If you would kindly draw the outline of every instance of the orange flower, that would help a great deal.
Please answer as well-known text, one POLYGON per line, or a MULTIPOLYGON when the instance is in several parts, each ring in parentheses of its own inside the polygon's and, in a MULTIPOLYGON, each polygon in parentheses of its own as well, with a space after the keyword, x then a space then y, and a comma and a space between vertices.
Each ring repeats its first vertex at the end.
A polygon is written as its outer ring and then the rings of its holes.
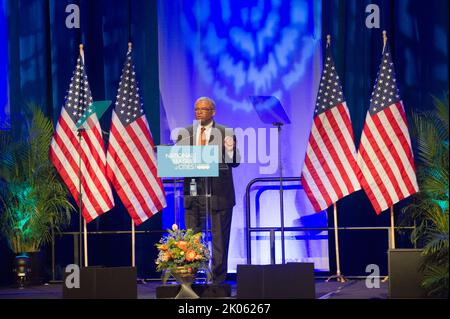
POLYGON ((181 250, 186 251, 187 249, 187 245, 189 244, 185 241, 178 241, 176 244, 178 248, 183 249, 181 250))
POLYGON ((201 255, 197 254, 195 257, 195 260, 201 260, 203 257, 201 255))
POLYGON ((194 260, 196 256, 196 252, 192 250, 188 250, 190 251, 187 251, 186 256, 185 255, 186 260, 190 262, 194 260))
POLYGON ((159 246, 159 249, 163 251, 166 251, 168 249, 167 245, 163 244, 159 246))

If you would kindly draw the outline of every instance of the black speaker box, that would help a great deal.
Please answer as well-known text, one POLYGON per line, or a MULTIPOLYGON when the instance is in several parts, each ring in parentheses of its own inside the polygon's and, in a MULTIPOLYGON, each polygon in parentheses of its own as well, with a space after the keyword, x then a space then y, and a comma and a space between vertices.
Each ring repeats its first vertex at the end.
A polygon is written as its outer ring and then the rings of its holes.
POLYGON ((423 280, 423 276, 419 269, 422 259, 422 249, 391 249, 388 251, 389 259, 388 257, 389 279, 389 298, 426 298, 426 291, 421 287, 421 283, 423 280))
POLYGON ((242 299, 315 299, 314 263, 288 263, 283 265, 237 265, 237 298, 242 299))
POLYGON ((63 285, 63 299, 137 299, 137 275, 136 268, 132 267, 87 267, 80 269, 80 288, 68 288, 66 285, 66 276, 69 274, 65 274, 63 285))

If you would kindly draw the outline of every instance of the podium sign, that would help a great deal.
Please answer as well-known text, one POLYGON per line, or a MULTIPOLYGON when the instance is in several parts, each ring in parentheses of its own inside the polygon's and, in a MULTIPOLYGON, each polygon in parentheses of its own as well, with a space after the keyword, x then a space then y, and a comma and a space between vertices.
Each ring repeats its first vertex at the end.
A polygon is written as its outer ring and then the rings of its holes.
POLYGON ((173 146, 157 146, 157 165, 158 177, 215 177, 219 176, 219 150, 218 145, 198 146, 182 146, 177 145, 173 146))

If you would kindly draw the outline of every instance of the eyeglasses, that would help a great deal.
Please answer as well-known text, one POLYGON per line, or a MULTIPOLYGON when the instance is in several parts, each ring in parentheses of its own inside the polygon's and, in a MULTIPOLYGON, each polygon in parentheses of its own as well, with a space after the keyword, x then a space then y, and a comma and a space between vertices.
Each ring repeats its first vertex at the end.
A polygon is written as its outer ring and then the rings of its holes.
POLYGON ((194 108, 195 112, 204 112, 202 111, 207 112, 213 110, 212 108, 195 108, 195 110, 194 108))

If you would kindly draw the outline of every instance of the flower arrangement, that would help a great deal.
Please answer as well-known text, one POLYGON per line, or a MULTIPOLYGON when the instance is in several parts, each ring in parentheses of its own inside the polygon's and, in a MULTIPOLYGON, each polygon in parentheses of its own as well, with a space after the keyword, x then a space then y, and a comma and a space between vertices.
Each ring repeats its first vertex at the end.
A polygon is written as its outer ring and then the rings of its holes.
POLYGON ((178 271, 183 268, 187 273, 192 273, 201 268, 207 268, 210 254, 206 244, 202 240, 202 233, 198 233, 194 234, 192 229, 180 230, 176 224, 173 224, 172 230, 168 230, 168 235, 165 236, 155 245, 159 251, 158 258, 156 259, 157 271, 178 271))

